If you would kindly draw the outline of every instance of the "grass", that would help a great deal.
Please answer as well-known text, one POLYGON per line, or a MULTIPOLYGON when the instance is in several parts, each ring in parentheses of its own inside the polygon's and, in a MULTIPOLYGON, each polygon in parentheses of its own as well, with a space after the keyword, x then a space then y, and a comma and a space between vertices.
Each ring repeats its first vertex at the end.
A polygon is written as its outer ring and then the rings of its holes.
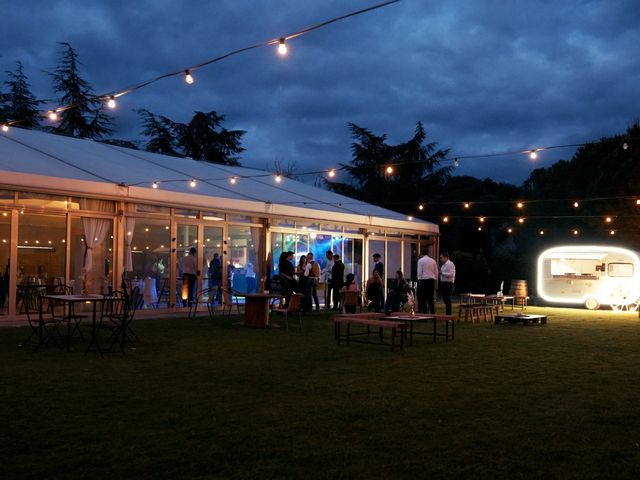
POLYGON ((547 326, 460 324, 454 342, 432 344, 428 337, 418 337, 414 347, 394 353, 383 347, 356 344, 336 346, 328 314, 306 317, 304 331, 256 330, 231 326, 231 322, 181 319, 139 320, 134 327, 143 341, 124 357, 83 356, 80 345, 71 353, 50 349, 34 353, 17 349, 27 329, 0 329, 0 479, 168 478, 512 478, 636 478, 640 468, 640 321, 635 314, 561 309, 529 308, 530 313, 546 312, 550 318, 547 326))

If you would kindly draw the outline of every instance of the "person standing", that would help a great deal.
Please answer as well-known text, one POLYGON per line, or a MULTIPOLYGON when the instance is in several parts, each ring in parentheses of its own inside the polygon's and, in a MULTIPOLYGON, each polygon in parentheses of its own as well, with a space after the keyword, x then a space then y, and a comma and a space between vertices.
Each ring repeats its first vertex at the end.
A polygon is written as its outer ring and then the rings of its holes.
POLYGON ((181 257, 178 261, 178 270, 182 277, 182 288, 181 297, 183 306, 191 306, 194 297, 197 281, 197 262, 196 255, 197 251, 195 247, 190 247, 188 255, 181 257))
POLYGON ((317 287, 320 275, 320 267, 318 263, 314 261, 314 256, 310 251, 307 255, 307 264, 303 275, 306 277, 306 296, 308 305, 310 310, 312 309, 312 299, 315 303, 315 311, 319 313, 319 301, 317 293, 317 287))
POLYGON ((321 272, 321 276, 324 280, 326 284, 325 299, 325 309, 331 309, 332 290, 333 292, 332 283, 332 270, 334 263, 333 257, 333 253, 330 249, 325 253, 327 262, 321 272))
POLYGON ((417 263, 417 277, 418 281, 417 290, 418 312, 435 314, 435 304, 434 297, 437 278, 438 280, 438 267, 435 260, 428 256, 428 252, 427 248, 422 248, 420 257, 417 263))
POLYGON ((222 270, 222 265, 219 253, 214 253, 213 257, 210 262, 208 267, 209 285, 210 289, 215 289, 215 297, 212 303, 219 304, 221 303, 222 270))
POLYGON ((440 256, 440 261, 441 265, 440 270, 440 280, 439 287, 440 293, 445 304, 446 315, 451 315, 452 310, 451 297, 453 292, 456 272, 454 263, 449 258, 449 253, 443 252, 440 256))
POLYGON ((374 263, 372 275, 372 278, 375 272, 378 271, 380 278, 384 280, 384 265, 382 261, 381 260, 381 255, 378 253, 374 253, 372 257, 373 257, 374 263))
POLYGON ((333 306, 332 310, 337 310, 341 307, 340 302, 340 291, 344 284, 344 275, 345 267, 338 254, 334 254, 333 257, 334 264, 332 268, 331 279, 331 285, 333 296, 333 306))

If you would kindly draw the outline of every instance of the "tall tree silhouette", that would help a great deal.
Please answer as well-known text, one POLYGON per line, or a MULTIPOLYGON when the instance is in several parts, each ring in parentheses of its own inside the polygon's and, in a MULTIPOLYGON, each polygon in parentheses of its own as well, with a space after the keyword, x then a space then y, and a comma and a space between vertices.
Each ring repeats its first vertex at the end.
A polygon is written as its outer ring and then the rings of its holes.
POLYGON ((95 97, 92 86, 80 76, 80 64, 77 53, 69 43, 64 42, 60 44, 63 48, 60 54, 60 63, 53 72, 49 72, 53 81, 53 85, 55 92, 60 94, 60 104, 72 107, 58 113, 61 120, 51 130, 56 133, 77 137, 99 139, 111 133, 112 119, 104 111, 103 101, 95 97))
POLYGON ((245 150, 241 145, 241 139, 245 132, 241 130, 227 130, 221 126, 225 116, 213 111, 207 113, 201 112, 196 112, 188 124, 175 122, 166 117, 154 114, 147 110, 139 110, 144 129, 142 133, 149 139, 145 146, 148 151, 167 154, 187 156, 197 160, 236 166, 240 165, 237 155, 245 150))
POLYGON ((437 142, 425 143, 427 135, 422 123, 417 122, 412 139, 397 145, 387 144, 387 135, 376 135, 369 130, 352 123, 347 124, 355 141, 351 144, 352 158, 351 164, 341 164, 353 180, 349 183, 326 181, 326 185, 334 191, 375 204, 386 206, 392 209, 409 213, 414 211, 416 203, 427 200, 446 180, 450 174, 450 167, 439 167, 440 162, 446 157, 448 150, 437 149, 437 142), (385 170, 389 165, 392 169, 391 174, 385 170))
POLYGON ((5 121, 17 121, 19 126, 29 129, 34 129, 40 127, 40 114, 38 107, 42 102, 36 99, 31 92, 22 63, 18 60, 15 71, 7 71, 8 79, 4 83, 8 90, 0 96, 0 120, 5 121))

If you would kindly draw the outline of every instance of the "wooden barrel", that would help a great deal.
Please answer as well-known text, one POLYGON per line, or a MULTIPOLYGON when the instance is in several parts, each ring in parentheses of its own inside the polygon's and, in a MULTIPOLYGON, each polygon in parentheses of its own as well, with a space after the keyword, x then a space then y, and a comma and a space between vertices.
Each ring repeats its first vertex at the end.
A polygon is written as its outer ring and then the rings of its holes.
POLYGON ((510 284, 510 288, 509 295, 516 297, 527 297, 528 293, 527 280, 511 280, 510 284))

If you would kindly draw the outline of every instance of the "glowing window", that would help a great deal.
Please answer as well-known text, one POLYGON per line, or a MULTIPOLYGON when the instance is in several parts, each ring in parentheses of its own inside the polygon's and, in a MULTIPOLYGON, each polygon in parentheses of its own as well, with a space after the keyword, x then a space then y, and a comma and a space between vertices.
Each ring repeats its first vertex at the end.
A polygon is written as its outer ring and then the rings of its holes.
POLYGON ((634 268, 633 264, 629 263, 608 263, 608 275, 611 277, 633 277, 634 272, 634 268))

